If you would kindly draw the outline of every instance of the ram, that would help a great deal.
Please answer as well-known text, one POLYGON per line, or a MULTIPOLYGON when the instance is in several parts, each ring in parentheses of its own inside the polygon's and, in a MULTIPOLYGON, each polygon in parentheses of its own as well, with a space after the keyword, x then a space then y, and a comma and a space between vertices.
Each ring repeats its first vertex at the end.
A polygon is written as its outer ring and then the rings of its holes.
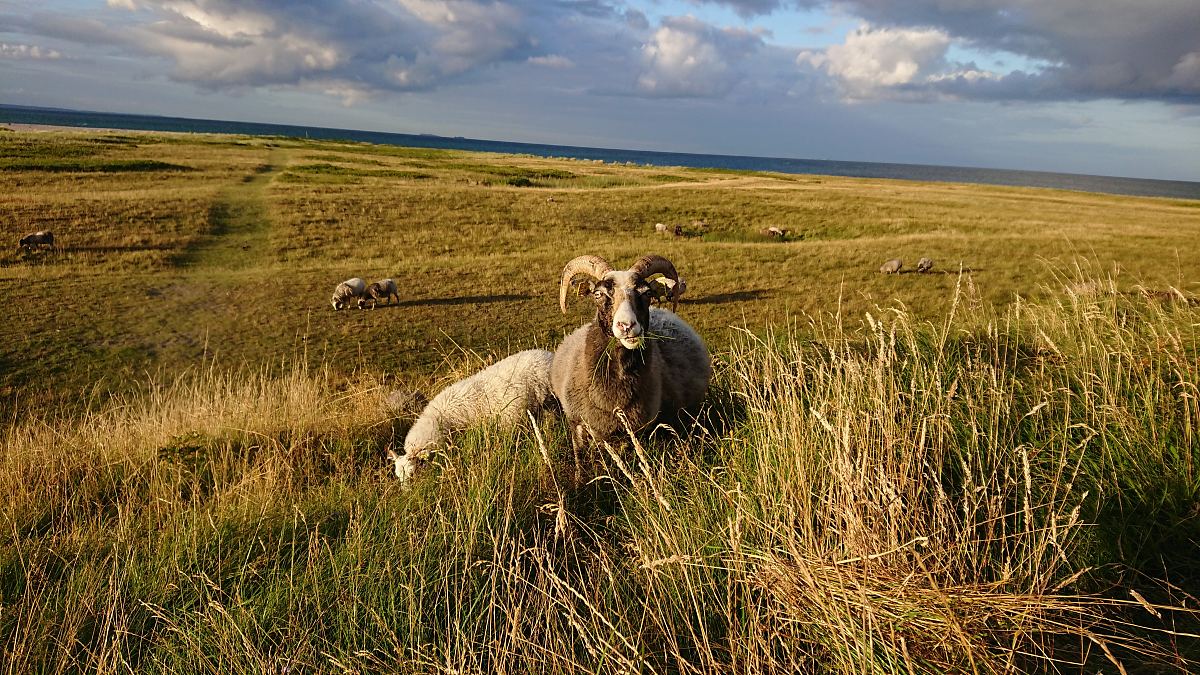
POLYGON ((389 457, 393 462, 396 477, 407 481, 426 459, 431 449, 444 445, 450 433, 493 421, 505 427, 515 426, 526 418, 527 412, 539 417, 543 411, 555 407, 550 381, 552 352, 536 349, 519 352, 445 388, 430 400, 406 436, 403 455, 389 450, 389 457))
POLYGON ((615 270, 601 257, 586 254, 567 262, 560 279, 559 305, 565 315, 569 291, 577 285, 594 299, 595 318, 566 337, 555 353, 551 371, 552 385, 572 432, 572 441, 575 447, 616 437, 623 431, 626 420, 635 432, 661 421, 671 422, 685 412, 695 412, 704 399, 712 371, 710 355, 701 337, 674 312, 652 304, 666 300, 677 302, 685 287, 672 262, 658 255, 641 256, 628 270, 615 270))
POLYGON ((373 310, 381 299, 388 303, 392 303, 393 297, 395 303, 399 303, 399 296, 396 283, 393 279, 389 278, 374 282, 367 287, 363 295, 358 298, 357 303, 359 309, 362 309, 367 302, 370 302, 373 310))

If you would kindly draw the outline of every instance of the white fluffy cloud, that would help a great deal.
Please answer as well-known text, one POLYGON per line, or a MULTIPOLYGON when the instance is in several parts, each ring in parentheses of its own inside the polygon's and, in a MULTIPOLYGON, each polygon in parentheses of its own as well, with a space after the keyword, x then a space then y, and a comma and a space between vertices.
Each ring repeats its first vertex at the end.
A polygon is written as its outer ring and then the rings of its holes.
POLYGON ((643 69, 637 79, 636 89, 645 95, 667 97, 708 97, 721 96, 729 92, 744 75, 740 65, 746 57, 762 47, 762 36, 745 30, 713 27, 690 16, 665 19, 642 49, 643 69))
POLYGON ((922 100, 953 95, 953 89, 999 78, 996 74, 965 64, 951 63, 946 56, 955 39, 945 32, 931 28, 880 28, 864 25, 847 35, 844 43, 831 46, 822 51, 803 51, 796 56, 798 65, 823 71, 830 76, 841 98, 850 101, 893 99, 898 100, 922 100))
POLYGON ((944 32, 933 29, 900 29, 874 28, 864 25, 847 36, 843 44, 830 46, 822 52, 803 51, 798 57, 798 62, 823 69, 838 81, 845 97, 852 100, 881 97, 885 91, 926 80, 932 75, 942 72, 946 66, 946 54, 952 39, 944 32))

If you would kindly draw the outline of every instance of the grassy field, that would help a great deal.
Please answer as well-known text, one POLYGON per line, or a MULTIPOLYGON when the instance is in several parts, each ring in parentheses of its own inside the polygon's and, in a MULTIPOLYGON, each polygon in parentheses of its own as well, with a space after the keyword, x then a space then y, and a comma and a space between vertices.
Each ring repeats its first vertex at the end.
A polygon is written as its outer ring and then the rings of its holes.
POLYGON ((57 249, 0 252, 0 395, 6 420, 0 464, 0 644, 2 672, 807 672, 1189 672, 1200 657, 1196 607, 1200 576, 1200 306, 1200 202, 1011 188, 668 168, 275 138, 125 133, 0 133, 0 233, 12 243, 28 231, 53 230, 57 249), (705 424, 683 439, 664 434, 596 459, 595 476, 576 477, 560 422, 546 419, 536 430, 479 429, 462 438, 408 491, 389 480, 384 451, 400 444, 411 417, 386 411, 387 392, 408 386, 429 393, 500 355, 555 343, 586 314, 556 310, 557 275, 568 258, 594 252, 621 265, 648 251, 671 257, 690 286, 679 312, 710 342, 718 366, 705 424), (372 311, 331 311, 331 288, 348 276, 397 279, 402 302, 372 311), (879 275, 884 259, 935 258, 935 274, 879 275), (660 237, 653 223, 682 224, 685 237, 660 237), (760 235, 768 225, 791 230, 785 242, 760 235))

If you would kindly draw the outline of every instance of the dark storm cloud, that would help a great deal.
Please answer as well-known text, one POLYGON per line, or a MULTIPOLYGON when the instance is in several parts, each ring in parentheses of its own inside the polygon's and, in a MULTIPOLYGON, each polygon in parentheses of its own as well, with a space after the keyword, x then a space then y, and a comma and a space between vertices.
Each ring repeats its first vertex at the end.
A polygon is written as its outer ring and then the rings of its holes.
POLYGON ((690 0, 695 4, 716 4, 726 6, 732 9, 739 15, 743 17, 752 17, 769 14, 777 10, 790 6, 805 4, 786 0, 690 0))
MULTIPOLYGON (((45 12, 26 17, 3 17, 0 26, 84 44, 113 45, 130 52, 160 56, 172 62, 171 78, 213 89, 285 85, 311 86, 351 97, 377 90, 405 91, 429 88, 488 65, 522 61, 537 53, 527 11, 517 3, 479 0, 409 0, 353 2, 334 0, 123 0, 109 3, 120 9, 102 17, 81 18, 45 12)), ((603 3, 569 3, 593 13, 604 11, 603 3)))

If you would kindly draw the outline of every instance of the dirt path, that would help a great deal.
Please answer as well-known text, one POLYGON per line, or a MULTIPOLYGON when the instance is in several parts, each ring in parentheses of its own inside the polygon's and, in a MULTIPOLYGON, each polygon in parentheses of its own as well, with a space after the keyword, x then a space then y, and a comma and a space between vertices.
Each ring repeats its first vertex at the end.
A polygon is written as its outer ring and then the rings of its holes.
POLYGON ((221 190, 210 208, 209 217, 211 228, 179 257, 178 264, 183 268, 239 270, 245 269, 263 261, 269 250, 270 223, 264 192, 272 177, 288 163, 287 151, 275 149, 266 157, 266 161, 240 181, 221 190))

